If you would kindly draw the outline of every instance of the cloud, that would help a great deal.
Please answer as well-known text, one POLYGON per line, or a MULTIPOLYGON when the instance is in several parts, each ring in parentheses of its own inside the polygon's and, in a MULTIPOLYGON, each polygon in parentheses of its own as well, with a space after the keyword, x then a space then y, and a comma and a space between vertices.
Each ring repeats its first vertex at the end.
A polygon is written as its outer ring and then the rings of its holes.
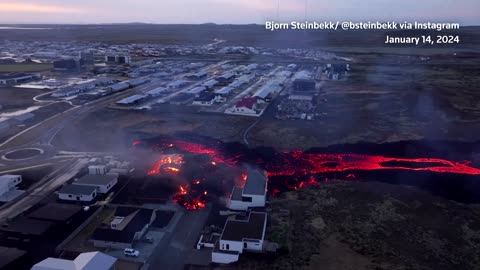
POLYGON ((35 4, 25 3, 19 3, 12 2, 8 3, 0 3, 0 12, 7 12, 30 13, 82 13, 86 11, 84 9, 76 8, 71 8, 52 5, 35 4))

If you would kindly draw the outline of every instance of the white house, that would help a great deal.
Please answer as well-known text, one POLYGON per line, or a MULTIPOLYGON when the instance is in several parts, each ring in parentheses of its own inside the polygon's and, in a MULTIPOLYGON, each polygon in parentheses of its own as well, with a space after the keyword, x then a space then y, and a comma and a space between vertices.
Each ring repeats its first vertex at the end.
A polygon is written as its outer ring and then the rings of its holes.
POLYGON ((117 184, 118 180, 118 176, 114 174, 100 175, 94 175, 88 174, 90 175, 85 175, 73 182, 73 185, 80 185, 85 186, 96 187, 96 189, 97 193, 101 194, 105 194, 107 193, 117 184))
POLYGON ((153 221, 156 219, 156 211, 152 209, 120 206, 116 208, 115 213, 111 219, 109 228, 102 226, 96 228, 91 237, 92 240, 95 247, 117 249, 132 248, 135 243, 144 237, 153 221))
POLYGON ((69 184, 71 185, 66 185, 61 188, 58 192, 59 199, 63 200, 74 201, 90 202, 94 200, 96 198, 97 194, 97 187, 95 186, 91 186, 81 185, 69 184))
POLYGON ((104 165, 90 165, 89 167, 88 165, 89 174, 94 175, 103 175, 107 173, 108 171, 106 166, 104 165))
POLYGON ((253 207, 264 207, 266 202, 267 186, 268 178, 265 171, 261 172, 256 170, 252 170, 248 172, 247 177, 245 184, 243 188, 239 187, 234 187, 228 204, 228 208, 234 210, 240 210, 245 211, 253 207))
POLYGON ((237 219, 237 218, 227 220, 221 236, 217 242, 212 253, 212 262, 226 264, 238 261, 239 255, 245 252, 262 252, 265 239, 266 226, 267 222, 267 214, 264 212, 250 212, 246 218, 237 219))
POLYGON ((100 252, 90 252, 86 253, 82 253, 73 260, 69 260, 54 258, 48 258, 34 265, 30 270, 114 270, 117 259, 113 257, 100 252))
POLYGON ((231 93, 235 90, 235 87, 230 86, 226 86, 214 92, 215 94, 215 101, 218 102, 226 102, 231 93))
POLYGON ((17 185, 21 183, 22 181, 22 176, 20 175, 2 175, 4 176, 0 176, 0 202, 7 202, 12 200, 22 194, 24 192, 17 189, 17 185))
POLYGON ((254 115, 258 114, 257 110, 257 98, 255 97, 248 97, 242 99, 233 106, 235 107, 228 108, 225 113, 239 114, 254 115))
POLYGON ((206 106, 210 106, 214 104, 215 100, 215 95, 213 94, 204 94, 202 95, 201 95, 194 100, 192 104, 195 105, 206 106))

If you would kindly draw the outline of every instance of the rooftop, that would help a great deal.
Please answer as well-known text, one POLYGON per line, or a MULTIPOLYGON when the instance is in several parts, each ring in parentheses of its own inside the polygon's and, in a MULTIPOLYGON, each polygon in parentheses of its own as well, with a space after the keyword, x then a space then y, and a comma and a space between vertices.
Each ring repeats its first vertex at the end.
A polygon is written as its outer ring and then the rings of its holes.
POLYGON ((197 94, 205 90, 205 87, 201 86, 196 86, 198 87, 195 87, 187 91, 187 93, 193 94, 197 94))
POLYGON ((214 98, 215 100, 215 94, 210 93, 206 93, 202 95, 201 95, 194 100, 196 101, 205 102, 209 102, 213 100, 214 98))
POLYGON ((234 87, 229 86, 225 86, 227 87, 224 87, 216 91, 215 90, 215 94, 230 94, 234 89, 234 87))
POLYGON ((257 102, 257 98, 253 97, 247 97, 249 98, 244 98, 240 100, 240 101, 236 103, 235 107, 239 108, 242 107, 247 107, 245 108, 253 109, 253 107, 257 102))
POLYGON ((175 214, 175 212, 169 211, 163 211, 157 210, 156 213, 156 217, 152 224, 152 227, 161 228, 163 228, 167 226, 168 225, 175 214))
POLYGON ((74 262, 69 260, 54 258, 48 258, 36 264, 32 267, 32 270, 77 270, 78 268, 76 267, 74 262))
POLYGON ((267 218, 267 214, 263 212, 250 212, 247 218, 242 220, 234 219, 228 219, 225 225, 221 238, 221 240, 234 241, 242 241, 243 239, 258 240, 263 240, 266 224, 267 218))
POLYGON ((253 96, 256 97, 263 99, 265 99, 270 93, 274 92, 278 92, 281 90, 281 86, 275 83, 276 82, 271 82, 262 87, 255 92, 253 96))
POLYGON ((92 186, 88 186, 80 185, 70 184, 62 187, 59 191, 59 193, 77 195, 91 195, 97 188, 98 187, 92 186))
POLYGON ((247 175, 247 177, 245 185, 243 190, 243 194, 256 195, 264 195, 266 192, 266 186, 267 178, 264 172, 262 174, 260 171, 256 170, 250 170, 247 175))
POLYGON ((189 76, 191 76, 200 77, 208 75, 207 72, 203 71, 202 71, 195 73, 189 76))
POLYGON ((109 269, 114 265, 117 260, 117 259, 113 257, 100 252, 89 252, 87 253, 83 253, 77 256, 77 257, 74 261, 77 268, 78 269, 86 270, 109 269))
POLYGON ((239 187, 235 186, 233 189, 231 197, 231 200, 241 201, 242 199, 242 195, 243 189, 239 187))
POLYGON ((227 72, 229 73, 226 73, 220 76, 219 79, 223 79, 227 80, 232 78, 236 75, 232 72, 227 72))
POLYGON ((203 85, 208 87, 212 87, 216 86, 219 82, 216 80, 212 79, 208 81, 203 84, 203 85))
POLYGON ((66 204, 49 203, 49 204, 43 206, 32 213, 28 216, 29 218, 45 220, 57 222, 62 221, 67 221, 76 214, 83 210, 81 206, 66 204))
POLYGON ((128 224, 126 224, 120 229, 102 228, 97 228, 92 235, 92 239, 95 240, 113 242, 130 243, 134 240, 135 234, 143 229, 145 225, 150 224, 154 210, 150 209, 130 207, 118 207, 115 212, 115 216, 126 217, 133 214, 128 220, 128 224))
POLYGON ((73 183, 74 184, 96 185, 106 185, 110 183, 118 178, 116 175, 92 175, 88 174, 83 176, 73 183))
POLYGON ((137 94, 138 95, 134 95, 121 100, 116 103, 119 104, 130 104, 134 102, 138 101, 146 97, 147 96, 143 95, 137 94))
POLYGON ((21 257, 26 254, 26 251, 15 248, 12 248, 0 246, 0 269, 8 265, 21 257))
POLYGON ((24 234, 27 235, 41 235, 48 231, 53 224, 52 222, 38 220, 25 217, 19 217, 9 223, 6 227, 2 226, 2 230, 7 232, 24 234))
POLYGON ((54 258, 48 258, 36 264, 32 268, 32 270, 57 269, 60 270, 106 270, 111 269, 117 260, 116 258, 110 256, 100 252, 89 252, 87 253, 82 253, 73 260, 69 260, 54 258))
POLYGON ((146 94, 151 95, 157 95, 167 90, 167 89, 163 87, 158 87, 160 88, 156 88, 152 90, 146 92, 146 94))

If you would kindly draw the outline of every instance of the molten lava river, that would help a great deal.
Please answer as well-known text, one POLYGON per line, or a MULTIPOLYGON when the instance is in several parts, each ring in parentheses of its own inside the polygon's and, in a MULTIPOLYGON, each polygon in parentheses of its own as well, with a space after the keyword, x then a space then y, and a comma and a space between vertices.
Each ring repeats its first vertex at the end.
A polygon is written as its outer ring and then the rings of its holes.
MULTIPOLYGON (((282 191, 294 190, 307 186, 315 185, 328 180, 319 176, 331 173, 345 173, 345 180, 354 179, 356 175, 348 172, 357 171, 371 171, 392 170, 458 174, 465 175, 480 175, 480 169, 472 166, 470 161, 453 161, 437 158, 399 158, 376 155, 369 155, 348 153, 334 154, 304 152, 300 151, 280 152, 270 151, 264 152, 251 150, 237 147, 231 148, 220 142, 205 141, 197 142, 176 139, 165 142, 158 142, 153 143, 136 141, 132 145, 136 147, 148 147, 162 153, 171 153, 206 155, 210 158, 212 165, 223 164, 234 167, 243 164, 252 164, 265 170, 269 178, 269 194, 274 195, 282 191), (272 183, 273 179, 284 179, 289 178, 288 182, 281 180, 282 184, 272 183)), ((197 188, 199 180, 194 180, 191 184, 180 186, 174 200, 188 209, 198 209, 204 207, 208 192, 197 188)), ((183 162, 181 156, 172 154, 158 160, 154 167, 147 174, 169 173, 173 174, 178 173, 179 167, 183 162)))

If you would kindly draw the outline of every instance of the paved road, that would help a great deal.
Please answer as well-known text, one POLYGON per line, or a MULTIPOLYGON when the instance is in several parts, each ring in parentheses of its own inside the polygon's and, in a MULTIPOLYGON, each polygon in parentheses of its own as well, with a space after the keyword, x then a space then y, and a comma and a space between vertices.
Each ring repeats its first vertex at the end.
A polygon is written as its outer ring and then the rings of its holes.
POLYGON ((207 220, 211 210, 211 205, 207 204, 207 207, 198 211, 187 211, 178 222, 174 231, 170 233, 166 233, 161 242, 153 253, 148 262, 150 265, 150 270, 182 270, 190 252, 194 247, 198 240, 201 232, 207 220))
POLYGON ((249 145, 248 138, 248 134, 253 127, 261 120, 260 117, 261 117, 263 116, 259 116, 259 118, 246 129, 243 135, 243 141, 247 146, 249 145))
POLYGON ((84 116, 88 113, 105 107, 111 103, 119 99, 132 95, 132 92, 136 92, 137 88, 132 88, 124 91, 107 96, 87 103, 83 105, 73 107, 65 111, 51 117, 37 124, 22 131, 0 144, 0 150, 5 150, 16 149, 29 146, 43 144, 47 144, 52 141, 53 137, 68 124, 70 124, 84 116))
POLYGON ((12 204, 3 205, 0 210, 0 223, 21 213, 27 210, 34 205, 38 203, 51 194, 57 189, 73 177, 88 163, 88 159, 81 159, 73 163, 69 162, 58 170, 47 176, 29 189, 26 196, 12 204))

